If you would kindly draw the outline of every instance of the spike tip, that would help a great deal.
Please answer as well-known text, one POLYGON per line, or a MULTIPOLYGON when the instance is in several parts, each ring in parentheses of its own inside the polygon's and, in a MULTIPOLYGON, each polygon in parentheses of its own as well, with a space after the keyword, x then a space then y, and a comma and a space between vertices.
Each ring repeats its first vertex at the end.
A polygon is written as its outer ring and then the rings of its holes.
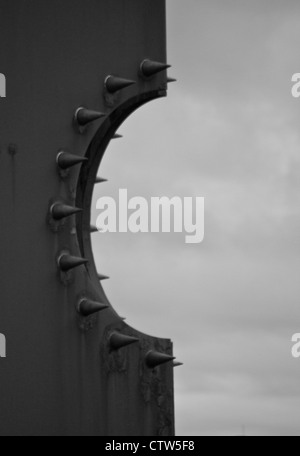
POLYGON ((159 352, 153 351, 149 351, 147 355, 146 356, 146 363, 148 367, 153 369, 159 366, 170 362, 175 360, 176 358, 159 352))
POLYGON ((58 265, 62 272, 67 272, 71 270, 80 266, 88 264, 89 261, 86 259, 69 255, 70 254, 63 254, 59 257, 58 261, 58 265))
POLYGON ((87 317, 99 312, 100 312, 109 308, 109 306, 104 304, 103 303, 94 301, 87 299, 84 298, 79 302, 78 307, 78 311, 82 316, 87 317))
POLYGON ((126 79, 113 76, 111 76, 111 75, 106 78, 105 83, 105 87, 108 92, 112 94, 116 93, 117 92, 133 85, 137 83, 134 81, 126 79))
POLYGON ((165 71, 171 67, 170 65, 164 63, 152 61, 150 60, 144 60, 141 65, 141 72, 144 77, 150 77, 155 75, 161 72, 165 71))
POLYGON ((139 342, 139 339, 138 339, 134 337, 122 334, 118 332, 113 332, 115 333, 112 333, 109 339, 110 348, 113 350, 118 350, 122 348, 133 344, 139 342))
POLYGON ((76 110, 75 115, 75 122, 81 127, 83 127, 105 116, 105 114, 100 112, 87 109, 83 107, 81 107, 76 110))
POLYGON ((97 177, 95 181, 95 184, 99 184, 108 182, 108 180, 100 177, 97 177))
POLYGON ((78 165, 88 161, 88 159, 84 157, 80 157, 66 152, 61 151, 58 155, 56 160, 57 162, 58 167, 63 170, 66 170, 76 165, 78 165))
POLYGON ((75 207, 74 207, 59 203, 54 203, 50 209, 51 216, 52 216, 54 220, 58 221, 76 214, 82 212, 82 209, 75 207))
POLYGON ((98 277, 99 281, 109 280, 110 278, 107 276, 100 274, 98 274, 98 277))
POLYGON ((96 233, 98 232, 98 228, 96 226, 92 225, 90 227, 90 232, 91 234, 96 233))

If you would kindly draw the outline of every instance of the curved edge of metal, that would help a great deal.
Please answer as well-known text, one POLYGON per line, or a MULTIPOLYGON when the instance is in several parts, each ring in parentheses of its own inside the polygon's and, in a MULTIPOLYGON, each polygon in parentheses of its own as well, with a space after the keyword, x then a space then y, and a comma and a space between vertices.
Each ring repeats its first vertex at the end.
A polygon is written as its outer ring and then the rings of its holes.
MULTIPOLYGON (((90 228, 91 219, 92 203, 95 181, 104 156, 111 141, 122 124, 137 110, 146 104, 150 102, 167 96, 167 91, 162 89, 140 94, 135 97, 128 100, 111 113, 103 122, 90 143, 85 156, 88 160, 82 167, 78 181, 76 196, 76 206, 83 208, 83 212, 77 215, 77 234, 80 250, 83 257, 89 259, 87 270, 94 289, 99 291, 100 296, 111 308, 111 310, 115 312, 117 317, 122 320, 115 311, 113 306, 110 302, 99 280, 92 247, 90 228)), ((157 342, 166 342, 171 343, 170 339, 164 339, 141 333, 137 329, 129 327, 126 323, 126 327, 143 337, 151 338, 157 342)))

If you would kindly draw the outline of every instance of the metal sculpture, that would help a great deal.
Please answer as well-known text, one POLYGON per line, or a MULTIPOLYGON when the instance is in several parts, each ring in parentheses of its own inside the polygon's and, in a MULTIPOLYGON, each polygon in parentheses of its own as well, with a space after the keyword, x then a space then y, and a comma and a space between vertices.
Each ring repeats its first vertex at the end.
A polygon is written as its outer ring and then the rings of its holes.
POLYGON ((169 436, 174 435, 173 354, 171 341, 147 336, 129 327, 114 310, 105 294, 102 284, 107 277, 96 270, 91 245, 90 211, 94 185, 104 182, 96 176, 103 156, 112 139, 120 138, 117 131, 130 114, 149 101, 166 96, 168 82, 166 56, 165 0, 53 0, 49 2, 17 0, 0 0, 0 69, 5 75, 5 99, 1 89, 0 112, 0 196, 2 217, 0 242, 1 258, 1 285, 0 328, 7 340, 7 357, 0 360, 0 435, 40 435, 169 436))

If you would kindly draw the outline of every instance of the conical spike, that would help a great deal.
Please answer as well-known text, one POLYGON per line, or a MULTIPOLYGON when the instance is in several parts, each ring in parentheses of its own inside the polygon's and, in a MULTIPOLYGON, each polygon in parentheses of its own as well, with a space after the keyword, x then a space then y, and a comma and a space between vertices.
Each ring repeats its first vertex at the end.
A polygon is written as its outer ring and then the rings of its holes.
POLYGON ((104 275, 98 274, 98 277, 99 281, 109 280, 110 278, 109 277, 104 275))
POLYGON ((174 361, 173 364, 173 366, 174 368, 183 366, 184 364, 183 363, 174 361))
POLYGON ((146 356, 146 363, 149 368, 155 368, 163 364, 168 363, 175 360, 177 358, 158 352, 154 351, 150 351, 146 356))
POLYGON ((122 348, 138 342, 139 342, 139 339, 137 338, 122 334, 118 332, 113 332, 115 333, 112 333, 109 340, 110 346, 112 350, 118 350, 122 348))
POLYGON ((112 139, 122 139, 123 137, 123 136, 119 134, 115 134, 112 139))
POLYGON ((176 79, 169 77, 167 79, 167 83, 173 83, 177 82, 177 79, 176 79))
POLYGON ((88 264, 89 261, 86 259, 69 255, 70 254, 64 254, 59 257, 58 262, 59 268, 60 266, 61 271, 66 272, 75 268, 79 267, 79 266, 88 264))
POLYGON ((57 163, 60 169, 66 170, 76 165, 78 165, 88 161, 88 159, 84 157, 80 157, 66 152, 60 152, 57 157, 57 163))
POLYGON ((91 234, 99 232, 98 228, 96 226, 92 225, 90 227, 90 232, 91 234))
POLYGON ((100 177, 97 177, 95 181, 95 184, 99 184, 108 182, 108 180, 100 177))
POLYGON ((164 71, 171 67, 170 65, 163 63, 153 61, 149 60, 144 60, 141 65, 141 70, 142 74, 146 77, 150 77, 156 75, 156 74, 164 71))
POLYGON ((58 221, 71 216, 78 213, 82 212, 82 209, 75 207, 74 207, 59 203, 56 203, 51 207, 50 212, 53 218, 53 219, 58 221))
POLYGON ((88 299, 83 299, 79 302, 78 306, 78 310, 81 315, 85 317, 87 317, 96 313, 100 312, 109 308, 109 306, 104 304, 100 302, 93 301, 88 299))
POLYGON ((106 78, 105 82, 105 86, 108 92, 113 94, 117 92, 133 85, 137 83, 134 81, 126 79, 113 76, 112 77, 111 75, 106 78))
POLYGON ((103 117, 105 117, 105 114, 100 112, 91 110, 81 107, 82 108, 78 108, 75 114, 75 120, 78 124, 80 126, 85 126, 92 122, 93 122, 103 117))

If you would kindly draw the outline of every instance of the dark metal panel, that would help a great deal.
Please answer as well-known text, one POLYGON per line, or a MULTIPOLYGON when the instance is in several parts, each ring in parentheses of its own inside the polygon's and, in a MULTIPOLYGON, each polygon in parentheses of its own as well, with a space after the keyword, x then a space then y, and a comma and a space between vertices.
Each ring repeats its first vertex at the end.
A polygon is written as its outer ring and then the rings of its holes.
POLYGON ((174 434, 173 371, 171 363, 153 370, 144 363, 147 351, 154 349, 172 355, 172 343, 167 340, 159 340, 139 333, 126 325, 114 311, 97 279, 90 244, 88 225, 92 179, 115 129, 135 109, 146 102, 166 94, 166 72, 161 72, 150 78, 141 77, 140 66, 144 58, 166 63, 165 0, 0 0, 0 70, 7 78, 7 98, 0 98, 0 197, 2 220, 0 224, 1 284, 0 330, 7 338, 7 359, 0 359, 0 435, 170 435, 174 434), (73 126, 73 113, 80 105, 106 114, 80 134, 73 126), (49 219, 49 207, 58 200, 68 205, 81 204, 84 212, 57 223, 49 219), (61 149, 90 160, 85 165, 72 168, 69 173, 57 172, 56 157, 61 149), (87 254, 89 265, 76 268, 67 274, 58 271, 57 259, 63 250, 79 257, 87 254), (107 303, 109 309, 87 318, 78 316, 76 308, 79 299, 85 297, 107 303), (140 338, 140 343, 114 351, 110 351, 109 334, 115 330, 140 338), (135 85, 113 95, 105 93, 104 82, 109 74, 137 81, 135 85))

